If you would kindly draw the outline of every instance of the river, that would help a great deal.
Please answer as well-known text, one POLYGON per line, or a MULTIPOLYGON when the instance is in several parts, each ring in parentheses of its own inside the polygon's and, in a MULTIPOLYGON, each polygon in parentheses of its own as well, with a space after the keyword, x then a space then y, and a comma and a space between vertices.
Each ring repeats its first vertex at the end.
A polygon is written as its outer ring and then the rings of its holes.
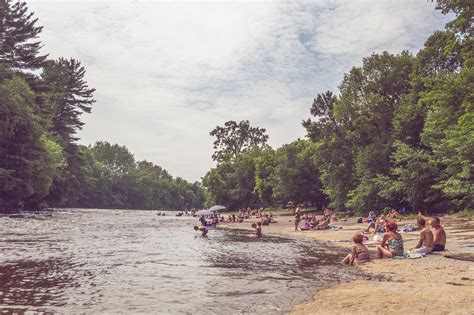
POLYGON ((208 238, 203 238, 191 228, 198 220, 190 217, 158 216, 153 211, 115 210, 57 209, 32 213, 0 215, 0 308, 3 312, 116 313, 195 314, 273 314, 286 313, 296 303, 310 299, 315 290, 334 282, 363 277, 356 268, 341 268, 338 264, 343 254, 339 249, 326 247, 315 241, 305 239, 266 235, 261 240, 250 237, 248 230, 219 228, 210 230, 208 238))

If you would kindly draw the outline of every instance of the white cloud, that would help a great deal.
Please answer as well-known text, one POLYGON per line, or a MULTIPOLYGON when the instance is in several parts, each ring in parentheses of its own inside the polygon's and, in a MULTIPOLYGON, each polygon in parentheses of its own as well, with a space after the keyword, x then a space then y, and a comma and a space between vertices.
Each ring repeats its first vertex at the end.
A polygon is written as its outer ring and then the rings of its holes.
POLYGON ((92 114, 83 116, 85 123, 81 143, 92 143, 97 140, 106 140, 126 145, 138 159, 147 159, 169 170, 171 174, 197 181, 214 163, 210 160, 213 139, 209 135, 210 130, 228 120, 248 119, 255 125, 266 128, 274 147, 304 136, 301 120, 309 117, 309 108, 315 95, 328 89, 334 90, 351 66, 360 64, 362 57, 385 50, 395 53, 405 49, 418 50, 430 32, 442 28, 447 19, 434 11, 431 2, 406 0, 342 1, 329 0, 312 3, 260 2, 196 2, 116 1, 32 1, 28 4, 44 28, 42 36, 45 51, 52 57, 75 57, 86 66, 88 83, 97 89, 95 106, 92 114))

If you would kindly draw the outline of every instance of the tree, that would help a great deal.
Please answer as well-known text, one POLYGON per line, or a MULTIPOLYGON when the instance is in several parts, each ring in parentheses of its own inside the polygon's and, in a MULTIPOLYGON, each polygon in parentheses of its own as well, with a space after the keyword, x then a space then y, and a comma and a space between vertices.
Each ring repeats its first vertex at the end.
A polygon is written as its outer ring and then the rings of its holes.
POLYGON ((284 205, 291 200, 300 203, 310 204, 315 206, 320 209, 327 205, 327 198, 322 191, 322 187, 319 170, 316 163, 315 156, 317 145, 309 141, 298 140, 292 143, 287 144, 276 150, 273 189, 273 196, 280 204, 284 205))
POLYGON ((84 124, 80 119, 82 113, 90 113, 92 104, 96 101, 93 97, 94 88, 89 88, 86 81, 84 80, 85 70, 79 61, 72 59, 59 58, 58 60, 52 61, 47 61, 42 73, 41 78, 44 83, 48 88, 48 92, 44 95, 54 107, 51 119, 52 123, 50 131, 58 136, 61 142, 65 148, 78 139, 74 135, 81 129, 84 124))
POLYGON ((248 120, 244 120, 239 123, 232 121, 227 121, 223 127, 219 126, 215 127, 210 133, 211 137, 215 135, 216 139, 213 144, 215 151, 212 156, 213 160, 222 161, 234 158, 240 153, 251 148, 264 146, 268 140, 268 135, 265 134, 266 129, 257 127, 251 127, 248 120))
POLYGON ((33 19, 33 13, 27 13, 28 9, 25 2, 9 0, 0 0, 0 63, 5 63, 17 70, 32 70, 41 68, 48 55, 40 55, 41 43, 37 39, 42 30, 42 26, 36 26, 37 19, 33 19))
POLYGON ((0 208, 5 209, 22 207, 33 208, 37 206, 49 192, 54 178, 64 165, 64 159, 62 148, 56 143, 48 138, 39 121, 39 110, 34 101, 34 94, 22 78, 6 67, 0 64, 0 179, 0 208))

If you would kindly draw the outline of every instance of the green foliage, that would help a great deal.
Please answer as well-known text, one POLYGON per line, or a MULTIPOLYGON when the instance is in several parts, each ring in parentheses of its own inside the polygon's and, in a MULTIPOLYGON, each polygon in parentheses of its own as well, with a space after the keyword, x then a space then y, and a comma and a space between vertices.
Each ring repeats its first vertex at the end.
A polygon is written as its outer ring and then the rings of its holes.
POLYGON ((251 148, 264 146, 268 140, 268 135, 265 134, 265 128, 251 127, 248 120, 244 120, 238 123, 234 121, 227 121, 223 127, 217 125, 210 133, 210 135, 217 137, 213 144, 215 151, 212 156, 213 160, 221 161, 233 159, 240 153, 251 148))
POLYGON ((40 68, 45 60, 47 56, 39 55, 39 51, 41 47, 41 42, 37 40, 38 36, 42 32, 42 27, 36 26, 37 19, 33 19, 33 13, 27 13, 28 9, 24 1, 4 0, 0 0, 0 63, 5 63, 14 69, 23 70, 31 70, 40 68))
POLYGON ((425 46, 415 58, 406 52, 396 56, 385 53, 364 58, 362 67, 354 68, 345 76, 339 88, 341 93, 336 97, 330 92, 318 95, 311 108, 311 113, 316 119, 303 121, 309 138, 317 144, 316 156, 324 191, 331 200, 330 206, 360 212, 371 209, 381 209, 387 206, 421 210, 444 211, 448 209, 473 209, 473 129, 474 79, 472 66, 474 58, 472 34, 473 8, 472 1, 448 1, 438 0, 437 7, 444 13, 453 12, 458 16, 447 24, 445 31, 435 33, 427 39, 425 46))

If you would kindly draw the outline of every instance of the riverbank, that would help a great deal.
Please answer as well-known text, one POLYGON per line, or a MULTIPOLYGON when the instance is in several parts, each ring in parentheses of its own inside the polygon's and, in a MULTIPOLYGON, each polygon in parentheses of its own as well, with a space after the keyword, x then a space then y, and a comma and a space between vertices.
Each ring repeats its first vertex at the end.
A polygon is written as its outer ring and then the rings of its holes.
MULTIPOLYGON (((374 276, 372 280, 358 280, 334 285, 316 292, 311 302, 295 306, 292 315, 313 314, 332 314, 336 313, 367 314, 384 312, 391 314, 407 312, 413 314, 429 313, 434 314, 474 314, 474 219, 446 216, 441 218, 442 222, 447 234, 447 248, 445 252, 432 254, 425 258, 395 260, 391 259, 375 260, 360 267, 364 272, 374 276)), ((335 223, 343 229, 336 230, 314 231, 294 231, 294 225, 291 221, 293 217, 279 216, 278 223, 265 226, 263 232, 283 234, 299 237, 313 238, 330 246, 336 246, 350 249, 352 236, 357 232, 361 232, 367 225, 357 224, 354 219, 335 223)), ((415 246, 418 241, 418 231, 403 234, 406 250, 415 246)), ((366 243, 374 259, 376 244, 370 240, 366 243)), ((415 223, 415 220, 404 220, 401 224, 415 223)), ((249 229, 247 222, 236 226, 249 229)))

